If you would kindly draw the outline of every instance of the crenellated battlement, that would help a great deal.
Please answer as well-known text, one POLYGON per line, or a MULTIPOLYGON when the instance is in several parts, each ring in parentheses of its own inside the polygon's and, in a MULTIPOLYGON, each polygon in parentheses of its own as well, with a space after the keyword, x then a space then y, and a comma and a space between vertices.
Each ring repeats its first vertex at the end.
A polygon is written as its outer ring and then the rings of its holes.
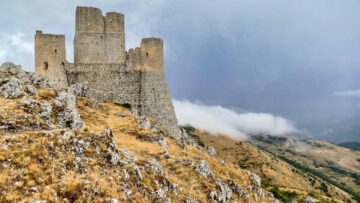
POLYGON ((179 133, 177 122, 166 80, 164 72, 163 40, 159 38, 142 38, 140 47, 126 51, 125 46, 125 38, 124 15, 116 12, 109 12, 104 16, 100 9, 91 7, 77 7, 76 12, 76 19, 74 45, 74 63, 66 62, 65 35, 44 34, 41 30, 36 30, 35 41, 35 69, 37 74, 42 74, 48 76, 52 85, 62 88, 70 86, 78 83, 87 84, 91 91, 85 96, 105 102, 128 103, 138 110, 140 115, 151 117, 155 119, 170 131, 175 134, 179 133))

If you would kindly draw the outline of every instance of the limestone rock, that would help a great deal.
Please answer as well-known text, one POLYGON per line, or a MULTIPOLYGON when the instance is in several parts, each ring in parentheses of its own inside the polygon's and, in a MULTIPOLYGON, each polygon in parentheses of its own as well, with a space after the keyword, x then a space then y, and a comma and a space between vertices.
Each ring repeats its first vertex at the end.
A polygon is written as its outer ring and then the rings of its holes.
POLYGON ((116 113, 115 116, 120 117, 126 117, 126 114, 122 113, 116 113))
POLYGON ((199 164, 195 167, 195 171, 199 173, 199 174, 203 176, 207 179, 208 179, 208 176, 212 176, 213 178, 213 173, 209 167, 209 165, 207 161, 202 159, 201 159, 199 164))
POLYGON ((65 109, 57 114, 58 124, 60 127, 73 129, 77 129, 81 128, 84 124, 84 123, 81 119, 76 109, 65 109))
POLYGON ((110 202, 113 203, 118 203, 118 200, 113 198, 113 200, 112 198, 110 202))
POLYGON ((155 158, 152 157, 147 159, 147 164, 153 169, 154 169, 156 174, 158 175, 162 175, 163 173, 163 169, 160 164, 159 164, 155 158))
POLYGON ((261 187, 261 178, 257 175, 253 173, 252 173, 249 178, 250 178, 251 181, 255 186, 260 187, 261 187))
POLYGON ((27 84, 26 88, 29 93, 32 94, 37 94, 38 90, 37 89, 34 85, 30 84, 27 84))
POLYGON ((219 179, 218 178, 217 183, 218 187, 220 188, 220 192, 218 193, 217 200, 222 203, 225 203, 230 200, 232 196, 232 192, 231 189, 229 189, 225 183, 224 183, 219 179))
POLYGON ((17 98, 25 94, 24 90, 23 92, 22 82, 18 79, 14 77, 12 77, 8 79, 2 79, 4 80, 0 81, 0 91, 3 97, 13 99, 17 98))
POLYGON ((135 170, 134 174, 138 179, 138 180, 142 181, 143 179, 142 175, 138 166, 134 166, 134 172, 135 170))
POLYGON ((206 153, 210 155, 210 156, 217 157, 217 153, 215 149, 212 147, 207 147, 206 152, 206 153))
POLYGON ((188 197, 182 202, 187 203, 198 203, 198 201, 193 197, 188 197))
POLYGON ((58 92, 59 97, 58 97, 61 101, 62 103, 66 105, 68 109, 74 109, 76 106, 76 99, 75 95, 64 91, 62 92, 58 92))
POLYGON ((43 112, 39 115, 40 117, 41 118, 45 120, 45 121, 49 123, 50 121, 51 123, 51 118, 52 106, 47 102, 43 102, 40 106, 40 108, 43 112))
POLYGON ((72 85, 69 87, 69 92, 77 96, 85 97, 89 97, 91 95, 89 85, 85 83, 86 84, 81 83, 77 83, 72 85))
POLYGON ((228 180, 228 184, 234 193, 238 195, 239 197, 242 196, 243 192, 243 188, 232 180, 228 180))
POLYGON ((139 128, 147 129, 151 128, 151 124, 149 119, 145 117, 139 117, 135 119, 137 120, 136 121, 139 128))
POLYGON ((309 197, 308 197, 302 202, 305 203, 314 203, 315 201, 309 197))
POLYGON ((62 107, 63 105, 63 103, 58 99, 54 98, 50 101, 52 101, 55 107, 62 107))
POLYGON ((18 74, 21 72, 22 72, 21 66, 19 65, 15 65, 14 63, 10 62, 6 62, 2 64, 0 68, 0 72, 9 72, 9 73, 17 75, 18 74))
POLYGON ((96 101, 89 101, 86 105, 97 109, 98 107, 99 109, 100 104, 96 101))
POLYGON ((47 77, 43 75, 39 75, 34 73, 30 73, 30 77, 29 78, 31 83, 34 85, 45 88, 49 88, 50 87, 49 84, 48 79, 47 77))
POLYGON ((217 192, 213 190, 213 192, 212 190, 208 196, 208 199, 212 200, 216 200, 217 198, 217 192))
POLYGON ((77 129, 81 128, 84 124, 84 122, 82 121, 78 112, 76 109, 76 100, 74 95, 66 92, 59 92, 59 98, 62 102, 62 103, 66 105, 66 109, 62 111, 57 114, 58 124, 60 126, 65 127, 63 128, 77 129))

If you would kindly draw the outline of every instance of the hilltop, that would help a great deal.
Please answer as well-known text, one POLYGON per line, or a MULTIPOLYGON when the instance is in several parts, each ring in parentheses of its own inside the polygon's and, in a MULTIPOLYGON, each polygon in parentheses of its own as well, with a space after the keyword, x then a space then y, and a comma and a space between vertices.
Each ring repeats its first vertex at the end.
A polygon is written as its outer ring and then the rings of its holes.
POLYGON ((53 202, 61 201, 68 202, 80 201, 95 202, 99 201, 114 202, 122 201, 135 202, 199 202, 211 201, 218 202, 279 202, 272 194, 261 187, 261 178, 248 170, 239 169, 236 165, 219 159, 214 148, 203 146, 183 130, 179 136, 170 133, 155 120, 138 115, 136 109, 125 104, 103 103, 80 96, 87 89, 83 86, 75 85, 68 88, 56 89, 50 86, 46 77, 23 71, 12 63, 4 63, 0 69, 0 201, 24 201, 39 202, 43 200, 53 202))

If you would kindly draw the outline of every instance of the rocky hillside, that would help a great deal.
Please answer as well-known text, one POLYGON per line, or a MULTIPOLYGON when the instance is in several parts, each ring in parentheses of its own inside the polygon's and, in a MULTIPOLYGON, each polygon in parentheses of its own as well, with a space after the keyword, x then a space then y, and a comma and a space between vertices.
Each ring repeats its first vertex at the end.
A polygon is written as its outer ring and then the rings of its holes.
POLYGON ((330 185, 334 185, 350 194, 360 202, 360 152, 341 147, 334 144, 323 141, 311 140, 303 140, 299 138, 287 136, 288 137, 277 137, 265 135, 259 135, 257 136, 252 136, 251 142, 260 148, 303 170, 307 171, 315 176, 320 177, 328 183, 321 184, 319 188, 325 193, 328 193, 328 188, 324 186, 330 185))
POLYGON ((180 137, 175 137, 150 118, 138 116, 135 109, 126 108, 126 105, 107 103, 101 103, 81 97, 87 90, 86 86, 76 85, 66 89, 56 90, 49 86, 46 78, 22 70, 12 63, 5 63, 0 68, 0 201, 46 202, 124 202, 252 202, 279 202, 271 193, 261 188, 261 178, 250 171, 237 168, 234 164, 225 162, 218 158, 215 150, 210 147, 205 148, 184 131, 180 137))
POLYGON ((228 162, 237 165, 243 169, 248 169, 254 172, 260 176, 262 180, 262 187, 273 192, 274 196, 285 202, 290 202, 296 200, 301 202, 309 196, 318 202, 356 202, 349 194, 327 182, 320 177, 314 175, 305 170, 296 167, 288 163, 275 154, 271 154, 277 150, 281 150, 285 151, 285 149, 281 147, 281 139, 286 139, 288 138, 274 137, 273 138, 278 140, 272 140, 273 144, 269 143, 269 146, 273 146, 270 151, 270 153, 259 147, 264 145, 255 146, 247 141, 234 140, 224 135, 216 135, 201 131, 190 127, 186 127, 190 134, 196 138, 197 138, 198 142, 205 146, 210 146, 214 147, 218 154, 218 157, 223 159, 228 162))

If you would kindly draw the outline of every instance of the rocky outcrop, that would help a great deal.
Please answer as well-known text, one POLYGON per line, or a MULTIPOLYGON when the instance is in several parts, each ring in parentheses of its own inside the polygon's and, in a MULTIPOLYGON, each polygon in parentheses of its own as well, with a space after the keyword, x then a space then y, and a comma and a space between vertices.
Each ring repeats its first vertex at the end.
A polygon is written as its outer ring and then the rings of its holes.
POLYGON ((81 128, 84 124, 80 117, 80 116, 76 109, 76 99, 75 95, 71 93, 71 90, 59 91, 49 86, 47 78, 43 76, 23 71, 21 67, 10 62, 2 64, 0 71, 0 89, 1 91, 0 96, 9 99, 21 99, 24 111, 31 112, 30 117, 33 117, 34 123, 29 123, 28 126, 23 124, 25 120, 32 121, 32 119, 22 117, 18 113, 17 117, 22 120, 14 118, 11 124, 3 124, 4 129, 14 128, 23 129, 30 129, 42 126, 47 125, 49 129, 60 128, 64 128, 77 129, 81 128), (42 102, 36 101, 40 96, 43 100, 42 102), (19 126, 15 124, 19 122, 19 126))

